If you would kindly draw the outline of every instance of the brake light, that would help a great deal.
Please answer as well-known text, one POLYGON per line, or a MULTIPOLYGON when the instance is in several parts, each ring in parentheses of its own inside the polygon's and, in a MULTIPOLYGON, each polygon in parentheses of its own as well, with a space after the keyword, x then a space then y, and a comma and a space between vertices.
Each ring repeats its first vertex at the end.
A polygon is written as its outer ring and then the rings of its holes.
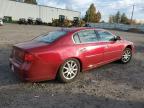
POLYGON ((24 59, 24 61, 30 62, 34 60, 34 58, 32 54, 25 54, 24 59))

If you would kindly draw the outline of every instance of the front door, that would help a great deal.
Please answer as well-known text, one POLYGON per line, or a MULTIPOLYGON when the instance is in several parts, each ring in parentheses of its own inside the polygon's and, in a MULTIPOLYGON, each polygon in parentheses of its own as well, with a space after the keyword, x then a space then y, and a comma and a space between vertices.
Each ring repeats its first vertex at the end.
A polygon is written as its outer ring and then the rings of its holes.
POLYGON ((104 54, 103 62, 108 62, 116 60, 120 58, 121 56, 122 51, 122 47, 121 40, 114 41, 115 36, 112 34, 106 31, 99 31, 98 34, 100 38, 100 41, 105 43, 104 54))

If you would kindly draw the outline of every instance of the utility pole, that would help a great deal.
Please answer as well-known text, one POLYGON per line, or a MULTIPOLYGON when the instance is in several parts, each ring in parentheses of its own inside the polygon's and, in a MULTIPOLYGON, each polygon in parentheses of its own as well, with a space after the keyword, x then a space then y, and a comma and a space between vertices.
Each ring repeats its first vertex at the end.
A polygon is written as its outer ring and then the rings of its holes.
POLYGON ((131 17, 131 24, 132 24, 134 11, 135 7, 135 5, 133 5, 131 17))

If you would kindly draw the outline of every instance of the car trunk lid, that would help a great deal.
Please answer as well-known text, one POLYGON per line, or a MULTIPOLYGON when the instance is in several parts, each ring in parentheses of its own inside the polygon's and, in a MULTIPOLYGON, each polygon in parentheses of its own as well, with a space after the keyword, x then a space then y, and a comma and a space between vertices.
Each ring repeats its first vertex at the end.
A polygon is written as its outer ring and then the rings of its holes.
POLYGON ((15 47, 17 47, 24 50, 28 50, 41 47, 44 46, 50 45, 48 44, 50 43, 46 43, 37 41, 27 41, 29 42, 20 43, 15 45, 15 47))
POLYGON ((50 45, 47 43, 40 42, 34 41, 29 41, 31 42, 26 42, 14 45, 13 48, 12 52, 11 57, 20 62, 24 62, 25 56, 26 54, 31 53, 33 52, 30 52, 34 49, 41 48, 39 47, 50 45))

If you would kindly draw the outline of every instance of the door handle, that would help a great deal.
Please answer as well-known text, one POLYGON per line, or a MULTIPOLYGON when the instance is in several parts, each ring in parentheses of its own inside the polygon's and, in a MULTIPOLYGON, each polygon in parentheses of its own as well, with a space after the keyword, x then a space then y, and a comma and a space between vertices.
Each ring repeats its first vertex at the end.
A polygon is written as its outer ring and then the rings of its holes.
POLYGON ((82 48, 81 50, 80 48, 80 52, 86 52, 87 49, 86 48, 82 48))

